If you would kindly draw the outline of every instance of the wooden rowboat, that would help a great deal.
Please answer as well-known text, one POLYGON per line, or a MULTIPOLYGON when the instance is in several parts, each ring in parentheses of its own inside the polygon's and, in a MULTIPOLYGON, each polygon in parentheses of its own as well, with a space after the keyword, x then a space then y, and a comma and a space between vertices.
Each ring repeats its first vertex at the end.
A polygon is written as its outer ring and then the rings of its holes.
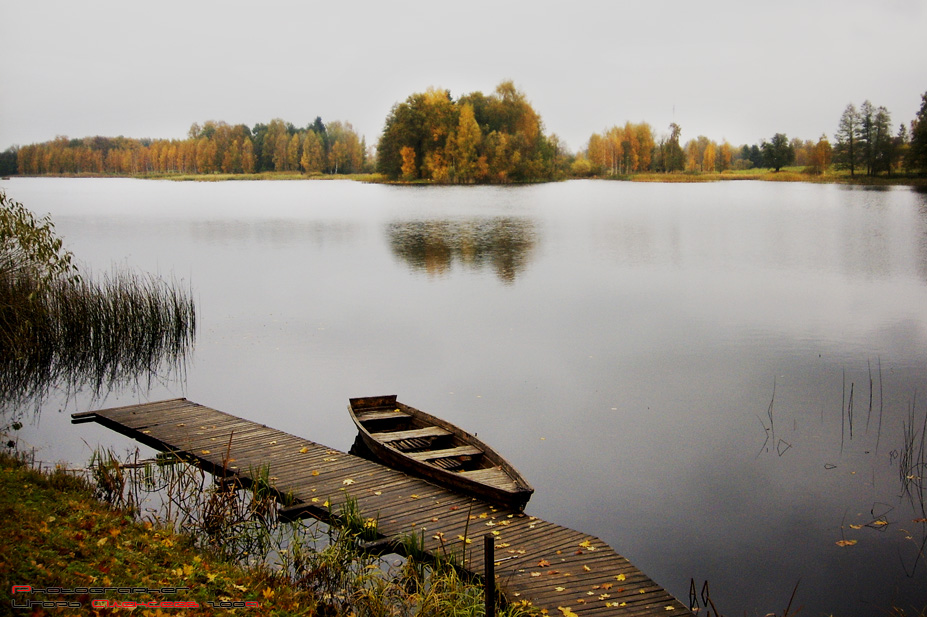
POLYGON ((479 439, 448 422, 397 401, 396 395, 350 399, 348 410, 359 431, 358 438, 376 459, 393 468, 424 478, 442 486, 504 506, 523 509, 534 490, 512 465, 479 439))

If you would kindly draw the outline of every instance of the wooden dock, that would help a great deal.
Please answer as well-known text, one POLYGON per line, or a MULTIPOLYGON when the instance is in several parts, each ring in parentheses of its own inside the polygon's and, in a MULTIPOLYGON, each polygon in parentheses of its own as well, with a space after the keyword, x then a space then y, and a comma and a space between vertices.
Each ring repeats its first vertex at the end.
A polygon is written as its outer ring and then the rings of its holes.
POLYGON ((267 464, 276 490, 295 497, 308 515, 324 519, 349 498, 356 499, 362 516, 377 519, 379 532, 386 538, 397 538, 411 533, 424 538, 426 552, 436 555, 467 550, 466 568, 481 577, 484 571, 483 538, 487 533, 493 535, 496 586, 510 602, 526 600, 554 615, 583 615, 660 616, 693 615, 684 605, 600 539, 512 510, 505 510, 447 490, 370 461, 313 442, 309 440, 182 399, 72 414, 73 423, 96 422, 160 451, 180 453, 208 471, 221 474, 224 469, 249 480, 249 472, 267 464))

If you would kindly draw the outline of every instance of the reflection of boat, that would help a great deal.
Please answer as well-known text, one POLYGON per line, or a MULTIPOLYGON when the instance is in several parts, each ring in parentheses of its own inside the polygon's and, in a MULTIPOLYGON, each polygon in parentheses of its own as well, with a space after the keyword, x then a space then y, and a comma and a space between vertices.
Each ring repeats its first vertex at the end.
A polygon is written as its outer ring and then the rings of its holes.
POLYGON ((446 487, 498 504, 523 509, 534 490, 514 467, 488 446, 474 436, 445 421, 397 401, 395 395, 350 399, 349 412, 359 430, 359 439, 379 461, 392 467, 424 478, 446 487))

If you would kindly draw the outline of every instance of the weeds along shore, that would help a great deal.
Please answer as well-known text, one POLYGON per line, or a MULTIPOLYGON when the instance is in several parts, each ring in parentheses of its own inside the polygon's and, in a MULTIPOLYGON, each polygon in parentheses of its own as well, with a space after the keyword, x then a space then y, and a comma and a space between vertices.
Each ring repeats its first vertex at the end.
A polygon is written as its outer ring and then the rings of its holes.
MULTIPOLYGON (((95 614, 103 604, 136 603, 141 615, 155 616, 184 602, 185 614, 205 615, 237 607, 243 613, 279 615, 423 615, 482 615, 484 610, 483 587, 465 578, 450 560, 436 563, 415 558, 415 539, 405 539, 410 557, 380 556, 363 551, 364 543, 376 537, 376 521, 363 519, 348 505, 333 517, 339 524, 300 521, 284 522, 277 519, 277 497, 264 476, 249 487, 214 479, 200 469, 167 456, 147 461, 119 461, 110 451, 95 452, 87 470, 40 467, 21 454, 10 450, 0 453, 0 504, 2 532, 0 551, 8 584, 0 588, 0 606, 21 606, 26 603, 67 603, 69 614, 95 614)), ((497 613, 513 617, 541 613, 522 603, 498 607, 497 613)))

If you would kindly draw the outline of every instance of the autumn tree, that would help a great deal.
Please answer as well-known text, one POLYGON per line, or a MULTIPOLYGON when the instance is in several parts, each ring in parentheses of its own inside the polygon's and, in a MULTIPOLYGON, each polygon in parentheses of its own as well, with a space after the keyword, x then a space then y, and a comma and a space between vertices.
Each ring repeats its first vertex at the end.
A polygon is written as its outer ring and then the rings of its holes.
POLYGON ((726 139, 721 145, 719 151, 719 157, 717 163, 717 167, 719 171, 723 172, 732 168, 734 152, 733 148, 729 142, 726 139))
POLYGON ((322 172, 325 157, 323 140, 320 134, 315 130, 308 130, 305 134, 302 145, 302 153, 300 161, 300 165, 307 174, 322 172))
POLYGON ((639 145, 638 163, 638 167, 637 171, 645 172, 651 169, 653 153, 655 146, 655 142, 652 130, 649 124, 643 122, 634 126, 638 147, 639 145))
POLYGON ((250 174, 255 172, 256 166, 256 159, 254 153, 253 141, 247 136, 243 142, 241 159, 242 169, 243 173, 250 174))
POLYGON ((545 136, 540 118, 522 93, 509 81, 501 83, 490 96, 475 91, 455 102, 446 90, 430 88, 424 93, 412 94, 403 103, 395 104, 388 116, 377 147, 377 170, 391 178, 422 178, 438 182, 462 182, 485 181, 502 183, 546 178, 562 167, 558 162, 559 142, 545 136))
POLYGON ((714 171, 716 166, 717 152, 717 147, 713 141, 709 141, 706 145, 702 157, 702 171, 714 171))
POLYGON ((686 144, 684 149, 685 155, 685 171, 689 172, 700 171, 701 169, 701 159, 698 142, 694 139, 690 139, 686 144))
POLYGON ((400 151, 402 162, 401 171, 402 169, 402 179, 406 181, 414 180, 417 176, 416 155, 415 149, 410 146, 403 146, 400 151))
POLYGON ((241 170, 241 145, 237 139, 234 139, 227 149, 223 157, 222 166, 222 171, 225 173, 239 173, 241 170))
POLYGON ((821 174, 825 172, 830 165, 832 156, 832 149, 826 135, 822 134, 818 141, 814 146, 811 152, 811 156, 808 165, 809 169, 812 173, 821 174))
POLYGON ((591 174, 600 175, 606 170, 606 150, 605 141, 601 135, 597 134, 593 134, 590 138, 587 146, 586 155, 590 165, 591 174))
POLYGON ((454 167, 454 174, 457 180, 466 183, 474 181, 478 174, 477 164, 479 147, 482 141, 482 134, 479 126, 476 121, 472 105, 465 103, 460 106, 458 125, 455 133, 451 135, 448 144, 450 158, 454 167))

